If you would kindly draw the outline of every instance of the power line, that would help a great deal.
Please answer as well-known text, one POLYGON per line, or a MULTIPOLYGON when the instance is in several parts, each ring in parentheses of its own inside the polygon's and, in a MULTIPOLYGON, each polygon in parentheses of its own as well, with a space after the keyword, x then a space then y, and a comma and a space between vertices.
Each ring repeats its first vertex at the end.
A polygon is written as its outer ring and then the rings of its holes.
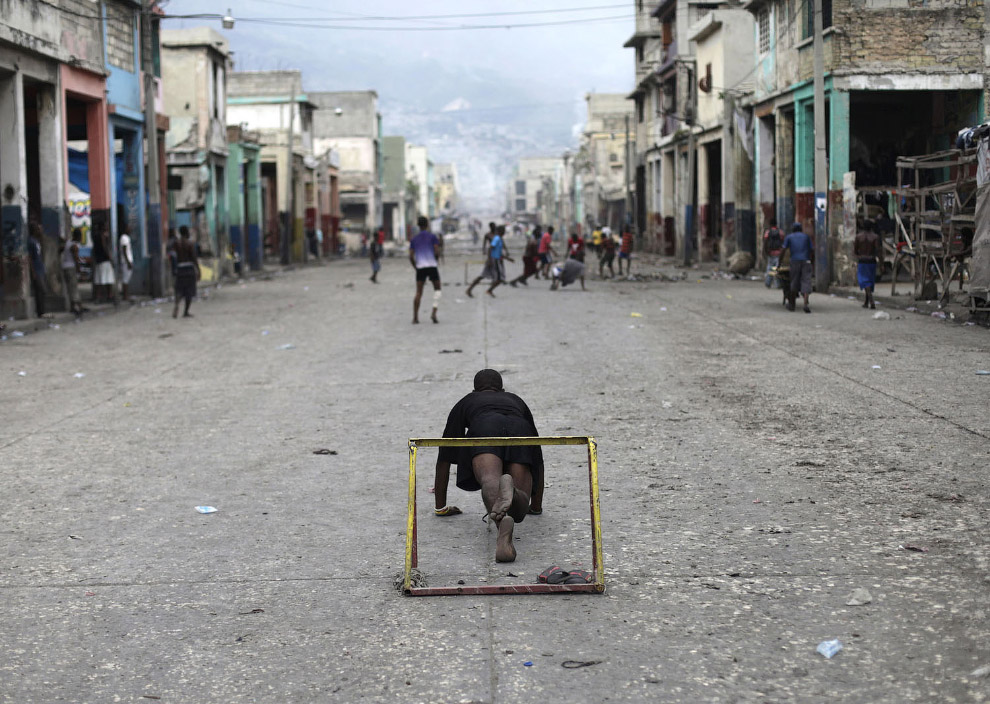
MULTIPOLYGON (((235 17, 235 21, 283 27, 300 27, 304 28, 373 31, 454 31, 490 29, 507 29, 557 26, 622 20, 627 21, 634 18, 627 14, 621 15, 540 22, 505 24, 480 24, 418 27, 410 26, 395 27, 321 24, 312 22, 303 22, 289 19, 285 20, 235 17)), ((168 15, 163 19, 203 18, 203 15, 186 16, 180 15, 168 15)))
MULTIPOLYGON (((474 18, 487 17, 537 15, 569 13, 608 9, 628 8, 628 3, 617 4, 534 10, 446 14, 430 15, 383 16, 377 15, 359 15, 348 13, 336 13, 339 16, 298 17, 285 18, 279 17, 262 17, 250 18, 254 20, 270 19, 275 20, 312 21, 395 21, 474 18)), ((296 7, 307 7, 303 6, 272 2, 271 4, 284 4, 296 7)))

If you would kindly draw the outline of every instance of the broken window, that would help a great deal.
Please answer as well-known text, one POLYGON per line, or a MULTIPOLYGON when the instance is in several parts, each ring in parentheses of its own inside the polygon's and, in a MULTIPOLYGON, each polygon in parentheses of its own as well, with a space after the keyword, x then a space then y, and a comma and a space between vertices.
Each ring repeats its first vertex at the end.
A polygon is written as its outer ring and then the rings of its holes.
MULTIPOLYGON (((806 39, 814 36, 814 17, 815 5, 814 0, 804 0, 804 19, 805 19, 802 38, 806 39)), ((832 26, 832 0, 821 0, 822 14, 822 24, 823 30, 832 26)))
POLYGON ((759 11, 757 20, 759 36, 759 52, 762 56, 770 51, 770 8, 765 4, 759 11))

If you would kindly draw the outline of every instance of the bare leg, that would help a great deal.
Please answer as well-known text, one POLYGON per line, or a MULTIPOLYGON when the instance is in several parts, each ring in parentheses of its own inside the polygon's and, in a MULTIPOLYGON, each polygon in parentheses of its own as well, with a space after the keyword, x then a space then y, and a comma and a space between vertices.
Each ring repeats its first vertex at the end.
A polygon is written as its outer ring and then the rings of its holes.
POLYGON ((473 297, 472 291, 475 286, 483 279, 483 276, 479 276, 471 283, 466 291, 466 295, 469 297, 473 297))
MULTIPOLYGON (((438 323, 437 313, 438 309, 436 300, 434 302, 431 315, 431 319, 434 324, 438 323)), ((432 282, 435 291, 441 291, 441 283, 439 279, 432 282)))
POLYGON ((419 324, 418 315, 424 285, 425 281, 417 281, 416 286, 416 293, 414 297, 413 308, 414 313, 412 322, 415 324, 419 324))

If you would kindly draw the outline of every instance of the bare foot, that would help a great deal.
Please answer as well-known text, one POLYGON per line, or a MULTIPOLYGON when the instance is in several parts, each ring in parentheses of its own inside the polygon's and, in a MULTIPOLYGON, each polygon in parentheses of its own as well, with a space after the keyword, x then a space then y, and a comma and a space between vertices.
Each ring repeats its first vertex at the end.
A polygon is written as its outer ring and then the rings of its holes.
POLYGON ((436 310, 435 309, 431 316, 431 319, 434 324, 436 324, 439 322, 437 316, 436 310))
POLYGON ((486 291, 486 293, 493 298, 495 298, 495 297, 494 293, 490 290, 486 291))
POLYGON ((412 324, 419 324, 419 322, 418 318, 414 318, 412 321, 412 324))
POLYGON ((471 288, 468 288, 465 292, 468 297, 472 297, 473 299, 473 295, 471 292, 471 288))
POLYGON ((516 558, 516 551, 513 544, 513 537, 514 521, 510 516, 506 516, 498 523, 498 536, 496 544, 496 562, 513 562, 516 558))
POLYGON ((511 507, 512 501, 514 497, 514 484, 511 475, 503 474, 500 479, 499 484, 499 495, 493 504, 490 514, 490 519, 497 524, 505 517, 511 507))

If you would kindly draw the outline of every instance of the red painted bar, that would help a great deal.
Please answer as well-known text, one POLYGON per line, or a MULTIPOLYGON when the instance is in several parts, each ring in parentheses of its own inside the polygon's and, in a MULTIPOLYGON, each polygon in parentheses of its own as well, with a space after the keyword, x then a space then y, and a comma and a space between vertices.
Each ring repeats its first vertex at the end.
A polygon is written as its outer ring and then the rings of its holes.
POLYGON ((604 592, 604 586, 589 583, 572 585, 556 584, 494 585, 478 586, 436 587, 413 587, 405 592, 407 596, 441 596, 464 595, 519 595, 565 593, 597 593, 604 592))

